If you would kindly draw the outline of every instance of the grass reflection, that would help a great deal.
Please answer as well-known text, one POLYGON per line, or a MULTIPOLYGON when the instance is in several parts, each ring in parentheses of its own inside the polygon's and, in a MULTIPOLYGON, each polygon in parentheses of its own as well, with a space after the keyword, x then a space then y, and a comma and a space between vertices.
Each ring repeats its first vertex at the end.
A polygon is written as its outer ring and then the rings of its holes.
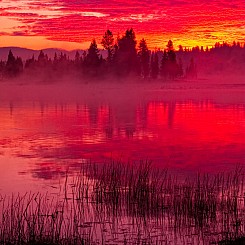
POLYGON ((153 167, 150 161, 142 161, 138 163, 128 163, 114 162, 107 164, 82 164, 80 172, 73 178, 67 173, 64 186, 59 187, 59 192, 55 195, 36 193, 27 193, 23 195, 2 196, 0 204, 0 243, 5 244, 212 244, 236 244, 243 239, 245 219, 244 170, 238 166, 233 171, 214 175, 202 174, 197 174, 195 178, 180 179, 169 173, 167 169, 160 170, 153 167))

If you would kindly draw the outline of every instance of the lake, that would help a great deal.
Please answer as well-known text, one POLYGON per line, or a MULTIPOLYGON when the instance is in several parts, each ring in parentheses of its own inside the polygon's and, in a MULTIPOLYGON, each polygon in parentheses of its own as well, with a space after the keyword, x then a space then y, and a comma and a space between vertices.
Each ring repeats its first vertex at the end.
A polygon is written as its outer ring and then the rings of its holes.
MULTIPOLYGON (((167 170, 174 176, 182 180, 195 178, 197 173, 214 175, 220 173, 232 171, 245 163, 245 88, 244 83, 205 81, 191 81, 181 82, 129 84, 122 83, 60 84, 2 84, 0 92, 0 187, 1 195, 32 192, 58 194, 68 175, 71 179, 77 175, 82 166, 90 162, 98 166, 115 161, 127 164, 128 162, 137 169, 142 161, 151 161, 155 169, 167 170)), ((198 214, 183 213, 183 209, 180 217, 175 206, 178 202, 178 197, 187 191, 186 186, 175 188, 174 179, 162 185, 169 190, 163 189, 164 211, 172 205, 175 211, 166 211, 159 213, 159 208, 151 205, 156 190, 151 195, 135 201, 127 206, 125 200, 134 198, 120 186, 120 204, 114 202, 113 198, 107 199, 112 192, 107 190, 112 188, 101 174, 99 178, 95 175, 85 177, 89 180, 84 185, 97 187, 93 190, 87 205, 83 204, 83 211, 78 213, 82 222, 79 226, 85 235, 92 234, 90 239, 107 244, 119 244, 133 239, 132 245, 137 240, 152 239, 160 244, 208 244, 216 234, 221 234, 219 240, 223 238, 227 231, 222 222, 229 224, 236 230, 233 224, 240 221, 240 213, 225 221, 223 216, 207 208, 205 222, 199 217, 195 219, 198 214), (98 194, 98 180, 106 182, 101 186, 109 192, 102 198, 98 194), (177 196, 170 194, 170 188, 177 196), (207 231, 207 224, 209 236, 205 238, 207 231), (176 219, 183 223, 176 224, 176 219), (186 238, 183 240, 181 230, 186 238)), ((209 186, 205 195, 209 197, 207 204, 217 201, 221 197, 219 183, 214 194, 210 194, 209 186)), ((122 170, 106 169, 109 176, 113 179, 114 173, 122 170)), ((80 204, 73 204, 71 213, 81 209, 80 204)), ((181 202, 181 207, 185 207, 186 200, 186 196, 181 202)), ((228 205, 231 211, 235 208, 228 205)))
POLYGON ((42 188, 47 184, 55 184, 64 174, 69 169, 72 173, 82 163, 88 161, 105 162, 113 159, 125 161, 152 160, 155 166, 167 167, 173 171, 186 175, 201 172, 216 172, 233 168, 238 164, 244 164, 245 160, 245 96, 243 84, 228 84, 205 82, 200 83, 189 82, 183 83, 178 82, 163 84, 143 84, 141 88, 136 84, 125 85, 121 84, 99 84, 70 86, 66 84, 40 85, 8 85, 2 88, 0 107, 1 120, 0 127, 0 187, 3 192, 25 191, 31 188, 42 188))

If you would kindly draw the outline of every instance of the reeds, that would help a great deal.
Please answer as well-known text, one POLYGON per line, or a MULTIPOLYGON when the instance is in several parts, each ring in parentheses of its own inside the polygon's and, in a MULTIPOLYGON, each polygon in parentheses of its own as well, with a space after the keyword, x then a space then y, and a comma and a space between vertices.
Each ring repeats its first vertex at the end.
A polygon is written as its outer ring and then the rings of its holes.
POLYGON ((243 169, 238 167, 232 172, 213 175, 203 174, 197 174, 196 179, 179 179, 169 173, 167 169, 155 169, 149 161, 142 161, 138 163, 128 163, 114 162, 107 164, 83 164, 80 171, 74 178, 67 175, 64 186, 58 194, 53 196, 48 193, 28 193, 24 195, 14 194, 10 197, 1 197, 0 206, 0 244, 171 244, 206 244, 241 239, 245 231, 245 215, 244 176, 243 169))

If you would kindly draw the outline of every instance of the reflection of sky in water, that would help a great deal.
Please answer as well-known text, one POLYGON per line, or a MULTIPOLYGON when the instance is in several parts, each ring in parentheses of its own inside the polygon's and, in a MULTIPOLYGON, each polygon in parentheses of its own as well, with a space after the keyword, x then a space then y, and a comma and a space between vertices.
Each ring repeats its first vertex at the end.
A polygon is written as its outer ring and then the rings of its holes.
MULTIPOLYGON (((28 183, 32 183, 41 179, 52 182, 64 175, 67 169, 76 170, 83 159, 99 161, 108 160, 112 158, 125 160, 132 159, 132 160, 147 159, 153 160, 155 164, 185 171, 215 171, 230 168, 238 163, 244 163, 244 157, 245 147, 243 141, 245 137, 245 108, 241 105, 220 106, 207 102, 194 103, 192 100, 185 102, 146 102, 127 108, 113 107, 113 105, 102 104, 98 106, 82 104, 47 104, 31 103, 20 106, 13 104, 1 104, 0 143, 0 155, 1 175, 17 181, 20 177, 28 183)), ((1 189, 9 182, 1 178, 1 189)))

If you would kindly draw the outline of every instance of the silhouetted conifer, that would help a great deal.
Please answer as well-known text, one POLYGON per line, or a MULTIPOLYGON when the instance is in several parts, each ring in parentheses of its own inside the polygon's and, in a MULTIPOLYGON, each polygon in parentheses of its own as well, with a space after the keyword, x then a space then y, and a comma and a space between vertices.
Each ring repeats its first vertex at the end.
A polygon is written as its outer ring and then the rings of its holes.
POLYGON ((32 58, 26 60, 25 64, 24 68, 25 66, 25 69, 34 69, 35 65, 35 59, 33 54, 32 58))
POLYGON ((7 61, 6 66, 6 75, 10 77, 13 77, 17 75, 23 71, 23 63, 21 58, 19 57, 15 58, 11 50, 9 52, 7 61))
POLYGON ((183 69, 183 63, 181 58, 180 57, 178 64, 178 69, 177 76, 179 77, 183 77, 184 74, 183 69))
POLYGON ((110 63, 112 60, 113 54, 114 42, 114 38, 112 32, 109 30, 107 30, 104 35, 102 39, 101 43, 105 50, 106 49, 108 52, 107 61, 110 63))
POLYGON ((165 49, 162 57, 160 70, 161 76, 162 76, 164 80, 166 80, 168 76, 168 55, 166 50, 165 49))
POLYGON ((5 69, 5 62, 1 60, 0 63, 0 80, 3 78, 5 69))
POLYGON ((118 41, 118 49, 115 55, 115 60, 117 65, 116 70, 117 70, 117 74, 122 75, 127 75, 131 73, 134 74, 139 74, 140 72, 140 68, 139 61, 137 56, 136 43, 136 37, 134 32, 132 28, 127 30, 126 29, 125 35, 121 38, 118 41))
POLYGON ((11 50, 9 52, 7 61, 6 66, 6 72, 8 76, 14 76, 15 74, 15 58, 11 50))
POLYGON ((93 41, 91 43, 84 61, 84 71, 86 75, 90 75, 95 76, 93 75, 98 75, 99 66, 101 62, 100 59, 99 51, 97 47, 97 44, 94 38, 93 41))
POLYGON ((187 78, 196 79, 197 77, 197 71, 196 66, 194 62, 194 60, 195 59, 191 58, 190 64, 187 68, 186 71, 186 76, 187 78))
POLYGON ((41 50, 38 57, 37 62, 38 62, 38 66, 39 68, 43 68, 47 65, 48 61, 48 56, 44 54, 45 53, 41 50))
POLYGON ((59 63, 58 56, 56 52, 55 51, 53 62, 53 70, 57 71, 59 63))
POLYGON ((168 76, 171 80, 172 79, 176 78, 178 74, 178 65, 176 59, 176 55, 174 51, 173 43, 170 39, 167 45, 168 53, 167 51, 168 57, 168 66, 167 64, 168 76))
POLYGON ((153 52, 151 56, 151 78, 156 79, 157 79, 159 72, 159 61, 157 52, 153 52))
POLYGON ((150 52, 147 46, 145 39, 143 39, 140 41, 138 55, 140 60, 141 68, 141 74, 143 78, 147 78, 149 75, 149 68, 150 56, 150 52))
POLYGON ((94 38, 93 41, 92 41, 88 50, 88 53, 85 60, 86 60, 86 65, 93 67, 97 66, 99 63, 99 51, 97 47, 97 44, 94 38))
POLYGON ((183 46, 181 45, 179 45, 179 52, 181 52, 181 54, 184 50, 183 51, 183 46))
POLYGON ((21 57, 17 57, 16 60, 16 68, 17 74, 18 74, 23 72, 23 62, 21 57))

